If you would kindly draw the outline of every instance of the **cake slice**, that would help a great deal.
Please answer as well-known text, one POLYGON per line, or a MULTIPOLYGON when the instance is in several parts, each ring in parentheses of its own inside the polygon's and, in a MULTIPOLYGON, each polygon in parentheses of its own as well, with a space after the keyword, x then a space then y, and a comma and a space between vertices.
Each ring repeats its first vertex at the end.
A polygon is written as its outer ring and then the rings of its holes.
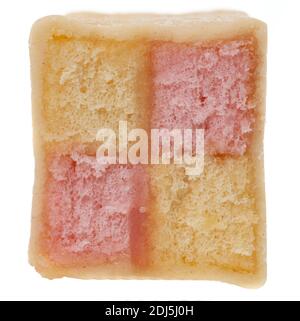
MULTIPOLYGON (((266 45, 266 24, 242 13, 229 11, 180 15, 105 15, 86 13, 45 17, 34 24, 30 39, 34 140, 34 147, 36 164, 29 261, 44 277, 117 278, 209 279, 224 281, 251 287, 259 286, 264 282, 266 273, 265 252, 265 213, 263 159, 263 137, 265 93, 266 45), (108 129, 117 133, 120 129, 120 121, 126 122, 128 132, 139 128, 150 139, 153 130, 204 130, 204 172, 192 176, 187 174, 185 166, 174 163, 174 154, 169 164, 152 164, 150 155, 146 161, 130 163, 130 156, 121 158, 121 149, 114 150, 117 163, 101 163, 98 158, 99 130, 108 129)), ((116 143, 120 144, 123 137, 116 135, 116 143)), ((146 140, 146 151, 150 151, 150 141, 146 140)))

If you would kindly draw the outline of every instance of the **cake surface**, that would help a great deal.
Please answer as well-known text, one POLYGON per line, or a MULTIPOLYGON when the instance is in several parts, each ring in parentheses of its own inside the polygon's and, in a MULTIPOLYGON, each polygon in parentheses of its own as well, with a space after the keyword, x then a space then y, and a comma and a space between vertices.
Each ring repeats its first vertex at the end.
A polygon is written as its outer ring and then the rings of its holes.
MULTIPOLYGON (((47 17, 40 20, 33 27, 30 40, 34 138, 36 166, 29 261, 44 277, 117 278, 207 279, 225 281, 249 287, 259 286, 264 282, 266 274, 264 177, 263 172, 263 131, 264 125, 266 46, 266 27, 264 23, 239 12, 213 12, 182 15, 106 15, 86 13, 47 17), (100 163, 98 157, 99 129, 120 130, 120 121, 126 122, 128 131, 140 129, 149 137, 152 129, 183 130, 204 130, 204 166, 201 175, 188 176, 184 166, 173 163, 168 164, 132 163, 122 161, 121 149, 112 150, 119 162, 115 164, 100 163)), ((123 138, 118 135, 112 138, 120 145, 123 138)), ((171 161, 175 157, 171 142, 171 161)))

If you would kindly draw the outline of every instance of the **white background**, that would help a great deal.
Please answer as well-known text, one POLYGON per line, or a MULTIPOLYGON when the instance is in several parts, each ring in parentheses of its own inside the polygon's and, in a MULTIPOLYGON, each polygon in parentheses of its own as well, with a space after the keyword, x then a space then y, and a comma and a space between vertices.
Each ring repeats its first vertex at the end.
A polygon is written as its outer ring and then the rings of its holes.
POLYGON ((0 299, 42 299, 134 300, 184 300, 233 300, 300 299, 300 169, 300 121, 300 105, 299 101, 300 89, 300 47, 299 43, 300 19, 300 1, 284 0, 238 0, 234 1, 168 0, 105 1, 95 0, 10 0, 1 2, 0 7, 0 105, 0 131, 1 137, 0 156, 0 299), (251 290, 217 282, 192 281, 85 281, 70 279, 63 279, 51 281, 41 278, 27 262, 27 251, 30 228, 31 200, 34 166, 32 143, 30 85, 28 46, 28 39, 31 26, 35 20, 46 15, 67 13, 80 10, 90 10, 104 12, 163 12, 178 13, 222 8, 241 10, 267 22, 269 30, 267 116, 265 139, 265 158, 268 231, 268 281, 261 289, 251 290))

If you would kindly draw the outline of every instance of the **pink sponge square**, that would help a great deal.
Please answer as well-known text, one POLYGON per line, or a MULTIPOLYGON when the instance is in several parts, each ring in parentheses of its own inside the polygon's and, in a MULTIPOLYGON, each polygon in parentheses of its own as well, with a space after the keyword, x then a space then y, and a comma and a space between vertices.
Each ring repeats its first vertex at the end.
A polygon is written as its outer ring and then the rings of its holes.
POLYGON ((211 154, 225 154, 240 155, 244 153, 249 146, 255 118, 255 106, 253 98, 254 90, 254 73, 255 67, 254 42, 250 37, 249 39, 221 41, 198 45, 181 44, 168 42, 154 44, 151 51, 153 82, 153 103, 152 128, 166 128, 171 129, 204 128, 206 151, 211 154))
POLYGON ((46 200, 47 208, 45 218, 48 228, 47 232, 46 245, 50 259, 59 264, 67 265, 79 263, 97 264, 108 262, 130 262, 140 264, 146 259, 140 255, 145 242, 143 233, 138 233, 146 218, 146 208, 147 184, 144 170, 141 166, 99 165, 94 157, 74 152, 69 155, 53 154, 48 157, 49 171, 46 200))

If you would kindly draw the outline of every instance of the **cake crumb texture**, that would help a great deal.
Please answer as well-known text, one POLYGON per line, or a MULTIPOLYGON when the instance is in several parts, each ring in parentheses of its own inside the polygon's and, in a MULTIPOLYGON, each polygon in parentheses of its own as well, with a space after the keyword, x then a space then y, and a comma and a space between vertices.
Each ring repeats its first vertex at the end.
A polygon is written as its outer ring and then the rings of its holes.
POLYGON ((247 155, 236 159, 228 157, 206 157, 204 172, 199 178, 190 180, 185 175, 184 169, 174 166, 161 165, 153 169, 151 184, 152 195, 155 195, 152 211, 155 226, 153 230, 153 246, 152 259, 157 267, 181 268, 201 268, 207 266, 215 266, 230 271, 245 273, 254 273, 256 266, 256 255, 255 251, 257 238, 256 227, 259 222, 255 200, 254 190, 255 180, 253 176, 253 164, 247 155))
POLYGON ((154 90, 152 122, 154 127, 163 128, 204 128, 205 135, 206 152, 212 154, 220 154, 243 155, 250 143, 251 134, 253 130, 255 119, 255 107, 253 82, 255 73, 255 63, 254 42, 252 38, 245 38, 207 44, 194 44, 160 43, 154 44, 151 50, 154 90))
POLYGON ((135 247, 134 242, 142 243, 144 235, 133 235, 138 228, 137 224, 144 224, 147 213, 138 213, 141 207, 147 208, 147 179, 141 166, 99 165, 94 157, 74 151, 69 155, 64 155, 57 153, 48 155, 48 163, 49 175, 47 181, 45 224, 47 228, 44 232, 46 236, 44 241, 50 259, 56 264, 71 266, 75 264, 96 264, 115 263, 119 261, 130 263, 130 259, 142 262, 141 258, 136 258, 137 255, 146 255, 146 253, 140 253, 138 249, 143 246, 135 247))
POLYGON ((129 128, 144 127, 145 116, 147 113, 140 102, 147 89, 142 90, 146 85, 145 80, 147 47, 138 42, 106 40, 100 41, 95 40, 54 38, 49 40, 45 61, 44 79, 43 118, 45 122, 44 131, 44 138, 49 141, 54 140, 61 141, 67 139, 75 139, 79 137, 79 141, 94 141, 98 128, 110 128, 117 130, 118 120, 127 120, 129 128))

